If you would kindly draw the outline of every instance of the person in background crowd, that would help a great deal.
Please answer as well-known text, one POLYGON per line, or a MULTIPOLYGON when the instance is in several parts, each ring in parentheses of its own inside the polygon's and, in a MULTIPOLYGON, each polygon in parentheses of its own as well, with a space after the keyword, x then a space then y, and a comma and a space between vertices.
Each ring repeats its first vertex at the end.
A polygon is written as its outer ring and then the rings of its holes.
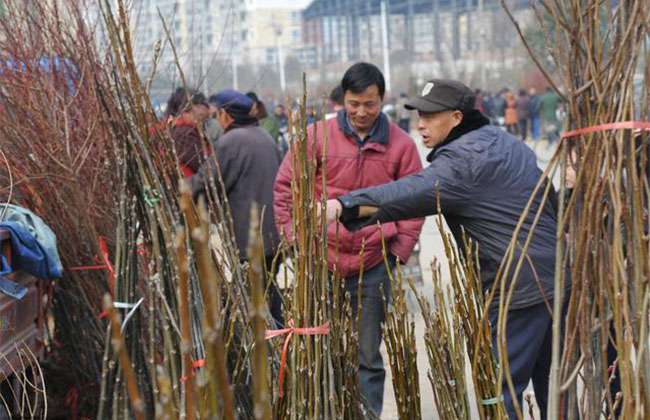
MULTIPOLYGON (((326 189, 328 197, 336 197, 357 188, 377 185, 415 173, 421 169, 421 161, 414 141, 381 111, 385 92, 385 81, 381 72, 374 64, 358 63, 350 67, 343 76, 341 84, 344 94, 344 106, 335 119, 317 122, 316 139, 311 139, 315 131, 308 128, 309 144, 315 144, 311 149, 317 161, 321 161, 323 150, 323 133, 328 132, 326 189)), ((379 418, 383 404, 385 370, 380 350, 384 317, 384 296, 390 300, 390 282, 388 272, 396 266, 396 258, 405 264, 418 240, 424 219, 416 219, 367 227, 353 234, 344 228, 338 228, 335 223, 328 224, 327 232, 329 269, 341 275, 351 299, 351 307, 356 311, 359 288, 361 288, 361 311, 359 323, 359 370, 358 377, 361 393, 373 413, 379 418), (387 269, 382 252, 382 238, 385 242, 389 256, 387 269), (364 256, 359 256, 362 245, 365 250, 364 256)), ((279 170, 274 191, 274 208, 278 230, 291 242, 293 238, 292 225, 292 181, 293 177, 292 152, 288 152, 279 170)), ((318 197, 322 194, 320 181, 316 185, 318 197)), ((319 180, 323 170, 318 166, 316 176, 319 180)))
POLYGON ((259 99, 255 92, 248 92, 246 95, 253 100, 254 104, 252 112, 254 116, 258 119, 260 126, 269 133, 275 142, 282 158, 285 155, 288 149, 287 142, 284 135, 280 129, 280 124, 275 114, 271 115, 268 114, 265 104, 259 99))
POLYGON ((547 87, 546 92, 540 97, 540 115, 541 113, 543 131, 550 145, 559 139, 560 127, 560 122, 558 118, 558 110, 560 103, 560 97, 551 87, 547 87))
POLYGON ((540 97, 537 93, 535 88, 529 88, 529 103, 528 110, 530 118, 530 122, 531 136, 534 142, 537 144, 540 137, 540 97))
POLYGON ((508 92, 508 88, 503 88, 499 93, 495 95, 493 99, 493 103, 494 115, 496 120, 496 124, 502 127, 505 126, 506 95, 508 92))
POLYGON ((314 124, 317 120, 318 118, 316 110, 314 106, 312 105, 308 105, 305 110, 307 122, 307 126, 308 125, 314 124))
POLYGON ((204 125, 204 131, 207 138, 214 147, 219 137, 223 134, 223 130, 220 125, 217 119, 217 108, 214 103, 209 102, 212 97, 208 98, 209 110, 209 117, 206 121, 204 125))
POLYGON ((384 100, 384 104, 382 108, 382 112, 389 118, 390 122, 397 122, 398 120, 397 110, 396 105, 396 101, 392 98, 388 98, 384 100))
POLYGON ((256 117, 260 125, 260 127, 267 131, 276 142, 277 142, 279 135, 279 123, 275 115, 268 115, 265 105, 258 97, 256 93, 251 91, 245 94, 254 102, 252 111, 252 115, 256 117))
POLYGON ((517 106, 517 102, 513 93, 508 91, 505 95, 505 105, 506 105, 504 117, 504 121, 506 129, 510 134, 517 135, 518 133, 518 123, 517 106))
POLYGON ((409 133, 410 131, 410 126, 411 112, 404 107, 408 99, 406 93, 401 93, 399 98, 396 104, 396 109, 398 121, 398 125, 404 132, 409 133))
POLYGON ((329 96, 330 105, 331 113, 326 114, 325 119, 328 120, 336 117, 337 113, 345 107, 343 103, 344 99, 343 91, 340 85, 337 85, 331 92, 329 96))
MULTIPOLYGON (((247 249, 250 230, 251 205, 257 205, 260 212, 264 211, 261 228, 266 262, 266 271, 270 271, 273 266, 272 262, 279 246, 279 237, 274 223, 273 204, 273 185, 280 162, 280 156, 274 141, 268 132, 259 126, 257 118, 251 114, 254 104, 253 100, 242 93, 228 88, 211 97, 211 101, 217 108, 217 118, 224 132, 215 146, 215 158, 208 159, 191 179, 193 196, 196 197, 204 192, 209 179, 220 172, 223 183, 223 191, 220 184, 216 183, 220 197, 226 197, 230 208, 236 242, 242 262, 247 260, 247 249)), ((281 298, 272 281, 269 286, 270 310, 273 317, 278 323, 282 324, 281 298)))
POLYGON ((530 117, 529 110, 529 98, 527 93, 525 89, 520 89, 516 104, 517 115, 518 121, 518 128, 522 141, 526 140, 528 133, 529 121, 530 117))
POLYGON ((281 104, 279 104, 275 106, 274 111, 274 115, 278 122, 280 131, 286 130, 288 125, 288 118, 286 113, 285 106, 281 104))
POLYGON ((168 100, 165 120, 169 127, 171 136, 173 140, 180 166, 184 176, 188 177, 193 175, 200 167, 203 155, 208 155, 209 151, 205 150, 199 127, 210 117, 210 109, 204 94, 194 89, 186 89, 181 87, 176 89, 168 100))
POLYGON ((485 114, 484 105, 483 94, 481 90, 482 89, 476 89, 475 92, 476 97, 475 102, 475 109, 479 110, 482 114, 485 114))
MULTIPOLYGON (((557 205, 553 201, 544 203, 541 192, 533 196, 542 174, 533 151, 513 136, 489 125, 489 121, 474 108, 474 94, 468 87, 457 81, 434 79, 428 83, 420 96, 407 104, 419 113, 418 129, 426 146, 432 150, 427 159, 431 164, 419 173, 382 185, 355 190, 327 201, 327 221, 340 221, 346 229, 354 230, 442 212, 457 243, 462 244, 466 234, 476 244, 483 292, 494 289, 499 267, 510 246, 515 229, 522 226, 517 240, 523 244, 535 223, 535 230, 527 249, 526 257, 514 283, 514 272, 505 280, 513 286, 510 305, 507 309, 506 337, 507 355, 515 393, 511 394, 504 378, 502 387, 503 397, 509 419, 516 419, 513 401, 517 400, 522 407, 522 394, 531 380, 542 419, 546 419, 552 340, 552 315, 547 304, 553 300, 556 251, 557 205), (530 205, 529 217, 520 223, 521 213, 530 205), (533 217, 539 209, 539 219, 533 217)), ((496 293, 487 313, 492 327, 493 351, 498 354, 496 325, 499 317, 499 293, 496 293)), ((515 250, 514 262, 523 257, 521 250, 515 250)))
POLYGON ((496 124, 494 105, 494 99, 493 95, 489 92, 484 92, 483 97, 482 106, 484 115, 490 120, 491 124, 497 125, 496 124))

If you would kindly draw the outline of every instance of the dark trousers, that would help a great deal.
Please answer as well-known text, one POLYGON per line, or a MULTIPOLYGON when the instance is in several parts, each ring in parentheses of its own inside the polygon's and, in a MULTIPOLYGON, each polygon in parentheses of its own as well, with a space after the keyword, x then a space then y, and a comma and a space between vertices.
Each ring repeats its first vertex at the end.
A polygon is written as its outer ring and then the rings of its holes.
MULTIPOLYGON (((390 301, 391 293, 390 279, 383 260, 380 264, 363 273, 361 289, 361 313, 359 323, 359 381, 360 391, 366 402, 368 407, 379 418, 383 407, 384 382, 386 373, 380 351, 382 339, 382 330, 381 326, 385 318, 383 297, 382 292, 386 294, 387 305, 390 301)), ((350 294, 351 306, 355 315, 358 303, 359 281, 359 275, 345 278, 346 292, 350 294)), ((395 266, 395 261, 392 257, 389 264, 391 268, 395 266)))
POLYGON ((540 117, 538 116, 531 116, 530 122, 531 124, 531 135, 534 141, 535 141, 539 140, 540 136, 540 117))
POLYGON ((518 124, 506 124, 506 131, 509 133, 514 135, 518 135, 518 124))
POLYGON ((528 119, 520 119, 518 122, 519 133, 522 139, 522 141, 525 141, 528 134, 528 119))
MULTIPOLYGON (((512 399, 516 398, 523 410, 522 394, 532 379, 536 400, 540 409, 540 419, 546 419, 552 349, 552 317, 544 302, 533 306, 509 311, 506 329, 506 337, 509 366, 516 395, 511 395, 505 377, 503 384, 503 397, 507 412, 510 419, 517 419, 512 399)), ((498 310, 493 310, 488 314, 492 326, 493 350, 498 361, 498 351, 496 339, 497 331, 498 310)))

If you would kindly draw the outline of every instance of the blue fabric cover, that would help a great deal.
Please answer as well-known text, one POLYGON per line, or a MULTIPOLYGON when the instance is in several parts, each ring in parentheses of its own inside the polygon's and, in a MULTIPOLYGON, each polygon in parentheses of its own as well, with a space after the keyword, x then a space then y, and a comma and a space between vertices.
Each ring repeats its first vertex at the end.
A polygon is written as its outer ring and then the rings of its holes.
POLYGON ((55 249, 54 255, 50 250, 43 247, 32 233, 23 225, 17 222, 11 221, 0 222, 0 228, 7 230, 11 233, 12 254, 12 264, 10 268, 3 260, 2 274, 7 274, 16 270, 22 270, 35 276, 43 279, 54 278, 60 278, 62 274, 61 264, 55 249))

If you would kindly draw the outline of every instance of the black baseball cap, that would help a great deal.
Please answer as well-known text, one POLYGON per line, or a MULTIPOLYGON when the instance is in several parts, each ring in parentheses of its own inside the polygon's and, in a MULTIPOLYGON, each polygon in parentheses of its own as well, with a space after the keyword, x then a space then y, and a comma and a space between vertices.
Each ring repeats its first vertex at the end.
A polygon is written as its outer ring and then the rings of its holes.
POLYGON ((474 109, 475 105, 475 94, 471 89, 459 81, 444 79, 434 79, 427 82, 423 88, 421 95, 410 100, 405 104, 405 108, 411 110, 417 110, 424 113, 433 113, 450 110, 468 111, 474 109))

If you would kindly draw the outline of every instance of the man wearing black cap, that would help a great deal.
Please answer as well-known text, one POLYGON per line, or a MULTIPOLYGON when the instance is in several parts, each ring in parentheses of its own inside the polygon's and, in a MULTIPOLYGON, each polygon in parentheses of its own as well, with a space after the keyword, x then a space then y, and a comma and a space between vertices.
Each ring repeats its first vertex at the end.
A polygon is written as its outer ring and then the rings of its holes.
MULTIPOLYGON (((490 290, 519 220, 542 174, 533 151, 513 136, 489 124, 489 120, 474 108, 475 96, 469 88, 457 81, 434 79, 425 84, 421 95, 410 101, 406 107, 418 111, 419 121, 417 127, 425 145, 432 149, 427 159, 431 164, 419 173, 384 185, 357 190, 327 202, 327 216, 329 220, 339 219, 348 229, 358 229, 367 225, 435 214, 439 198, 440 208, 458 244, 462 244, 463 231, 477 244, 483 290, 490 290)), ((553 297, 555 256, 556 217, 554 205, 546 204, 543 208, 526 255, 525 261, 518 275, 511 304, 508 309, 506 335, 510 371, 520 406, 522 393, 532 379, 542 418, 546 418, 546 411, 552 337, 550 303, 553 297)), ((521 249, 529 233, 542 198, 540 193, 535 199, 519 234, 515 261, 519 261, 521 249)), ((512 396, 504 382, 503 397, 510 418, 516 418, 512 396)), ((498 304, 498 292, 488 312, 495 339, 498 304)), ((509 284, 513 281, 511 273, 507 278, 509 284)))
MULTIPOLYGON (((251 206, 255 203, 264 212, 261 229, 268 269, 272 266, 272 260, 278 248, 279 238, 274 222, 273 203, 273 186, 280 162, 280 155, 274 141, 269 134, 259 126, 257 118, 251 113, 254 103, 252 99, 240 92, 228 89, 211 96, 209 102, 217 108, 217 119, 225 132, 214 145, 215 159, 208 159, 192 178, 192 189, 195 196, 203 192, 208 179, 219 171, 223 181, 224 190, 218 192, 228 198, 234 227, 234 232, 241 260, 246 260, 250 226, 250 216, 251 206)), ((281 299, 275 287, 270 285, 270 310, 275 320, 281 323, 281 299)))

